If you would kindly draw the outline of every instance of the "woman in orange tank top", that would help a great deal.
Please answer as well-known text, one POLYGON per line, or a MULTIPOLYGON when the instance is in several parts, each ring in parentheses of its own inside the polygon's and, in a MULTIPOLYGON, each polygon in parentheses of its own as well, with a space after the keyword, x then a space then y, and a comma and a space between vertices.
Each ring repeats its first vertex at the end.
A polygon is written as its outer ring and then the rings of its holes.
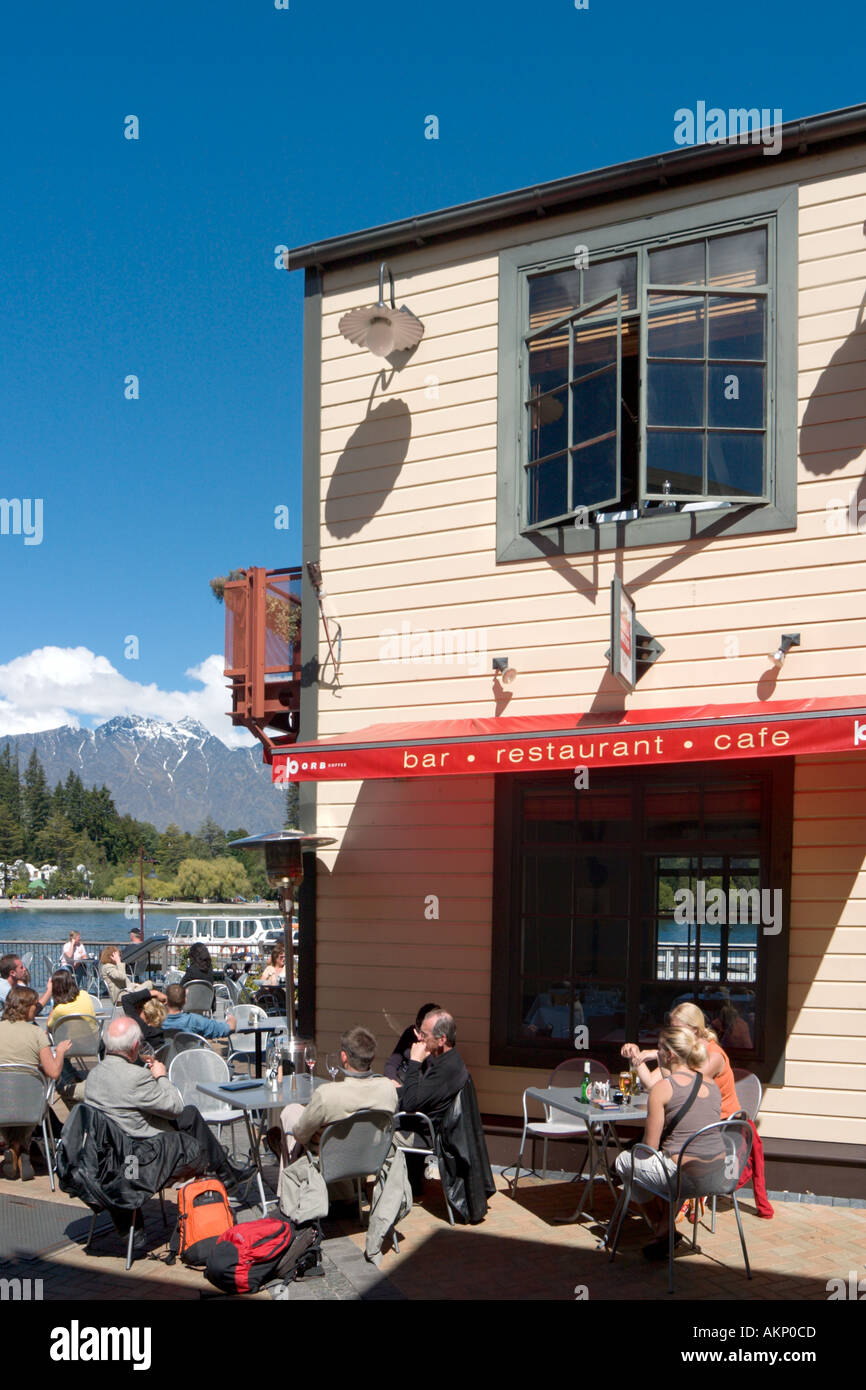
MULTIPOLYGON (((729 1059, 719 1044, 716 1033, 707 1027, 706 1019, 701 1009, 692 1003, 683 1003, 676 1007, 670 1016, 670 1027, 687 1028, 696 1038, 704 1043, 708 1054, 706 1062, 700 1069, 705 1079, 715 1081, 721 1093, 721 1119, 725 1119, 740 1109, 729 1059)), ((655 1050, 642 1052, 633 1044, 626 1044, 622 1049, 622 1053, 637 1065, 644 1085, 652 1085, 661 1075, 660 1071, 650 1072, 644 1065, 642 1071, 640 1065, 655 1057, 655 1050)))

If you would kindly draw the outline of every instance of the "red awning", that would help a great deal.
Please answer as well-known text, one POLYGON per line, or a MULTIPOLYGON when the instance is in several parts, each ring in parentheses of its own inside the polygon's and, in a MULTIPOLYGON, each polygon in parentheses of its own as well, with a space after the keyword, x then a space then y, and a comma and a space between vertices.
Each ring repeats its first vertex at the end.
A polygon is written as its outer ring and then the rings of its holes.
POLYGON ((293 745, 289 751, 273 755, 273 781, 329 781, 547 771, 589 767, 624 767, 751 757, 834 753, 866 748, 866 702, 852 696, 827 699, 699 706, 602 714, 523 716, 373 725, 346 735, 293 745))

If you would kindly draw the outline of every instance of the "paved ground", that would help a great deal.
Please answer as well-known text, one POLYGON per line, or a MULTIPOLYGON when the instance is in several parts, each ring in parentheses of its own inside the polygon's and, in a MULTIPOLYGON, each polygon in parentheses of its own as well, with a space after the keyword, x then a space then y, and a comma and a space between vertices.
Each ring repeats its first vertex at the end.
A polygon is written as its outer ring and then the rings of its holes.
MULTIPOLYGON (((603 1227, 589 1216, 578 1226, 556 1225, 553 1219, 574 1207, 578 1186, 559 1180, 521 1179, 518 1202, 512 1201, 501 1176, 485 1223, 472 1227, 449 1227, 439 1182, 427 1181, 424 1199, 400 1225, 400 1254, 387 1250, 378 1270, 363 1259, 364 1231, 354 1219, 326 1225, 325 1276, 290 1287, 288 1301, 409 1299, 573 1301, 576 1289, 589 1299, 668 1299, 666 1266, 649 1265, 640 1253, 647 1233, 639 1217, 628 1217, 615 1263, 596 1246, 603 1227)), ((676 1258, 676 1300, 826 1300, 828 1279, 866 1276, 866 1209, 806 1203, 778 1203, 773 1221, 759 1220, 748 1196, 740 1201, 754 1279, 746 1279, 732 1208, 721 1203, 715 1235, 702 1225, 699 1235, 700 1254, 676 1258)), ((76 1244, 36 1259, 6 1262, 0 1277, 42 1279, 44 1300, 197 1300, 211 1290, 200 1272, 165 1264, 167 1232, 163 1228, 156 1199, 146 1208, 146 1228, 151 1242, 150 1254, 126 1272, 121 1240, 111 1231, 96 1240, 89 1255, 76 1244)), ((49 1200, 66 1205, 72 1222, 87 1214, 81 1204, 57 1192, 51 1195, 47 1176, 26 1184, 0 1181, 0 1193, 18 1201, 49 1200)), ((612 1209, 609 1195, 598 1186, 597 1216, 606 1219, 612 1209)))

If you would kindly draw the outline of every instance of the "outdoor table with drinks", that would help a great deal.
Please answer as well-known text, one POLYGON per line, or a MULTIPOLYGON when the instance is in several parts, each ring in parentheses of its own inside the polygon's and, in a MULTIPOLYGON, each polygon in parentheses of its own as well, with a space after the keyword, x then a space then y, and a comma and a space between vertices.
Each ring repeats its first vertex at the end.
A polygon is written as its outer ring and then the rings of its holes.
POLYGON ((255 1082, 199 1083, 197 1088, 205 1095, 243 1111, 251 1148, 251 1154, 257 1170, 257 1178, 263 1213, 268 1205, 275 1205, 277 1198, 266 1199, 264 1189, 264 1176, 261 1161, 261 1144, 269 1110, 277 1107, 281 1109, 291 1102, 307 1105, 313 1093, 324 1081, 311 1074, 307 1077, 293 1072, 280 1078, 276 1076, 255 1082), (253 1114, 256 1110, 260 1112, 257 1129, 253 1128, 253 1114))
POLYGON ((564 1087, 528 1088, 525 1095, 547 1107, 551 1107, 584 1120, 586 1127, 589 1163, 589 1174, 579 1203, 572 1215, 554 1218, 557 1224, 572 1224, 580 1219, 588 1196, 592 1195, 595 1176, 600 1168, 614 1198, 618 1195, 613 1183, 607 1159, 607 1144, 612 1137, 619 1151, 620 1146, 615 1127, 620 1124, 644 1124, 647 1116, 648 1097, 642 1094, 636 1071, 623 1069, 618 1078, 618 1091, 621 1096, 621 1104, 614 1100, 617 1090, 616 1082, 590 1081, 588 1071, 581 1084, 564 1087))

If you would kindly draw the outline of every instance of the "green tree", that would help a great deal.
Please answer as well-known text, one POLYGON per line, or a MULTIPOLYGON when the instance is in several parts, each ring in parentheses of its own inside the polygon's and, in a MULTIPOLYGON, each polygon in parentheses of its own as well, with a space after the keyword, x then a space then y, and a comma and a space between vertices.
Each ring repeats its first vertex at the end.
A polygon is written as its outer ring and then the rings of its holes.
POLYGON ((217 895, 217 874, 213 867, 214 861, 191 858, 181 861, 175 876, 178 890, 182 898, 200 900, 205 898, 209 899, 217 895))
POLYGON ((74 867, 78 838, 69 821, 64 814, 53 813, 50 817, 44 829, 35 836, 34 844, 37 858, 40 862, 55 864, 64 871, 74 867))
POLYGON ((17 875, 11 866, 21 855, 23 846, 20 826, 13 817, 7 805, 0 803, 0 894, 6 895, 7 888, 17 875))
POLYGON ((21 789, 17 748, 13 759, 11 746, 8 742, 0 752, 0 805, 4 805, 20 829, 22 820, 21 789))
POLYGON ((65 813, 76 831, 82 831, 85 827, 85 789, 78 775, 70 769, 63 787, 65 813))
POLYGON ((93 840, 104 848, 108 858, 117 862, 116 843, 116 829, 119 816, 108 788, 104 785, 99 788, 91 788, 84 791, 84 828, 93 840))
POLYGON ((213 857, 224 855, 226 851, 226 834, 223 830, 211 817, 207 817, 200 826, 197 833, 198 839, 205 844, 213 857))
POLYGON ((195 899, 228 899, 249 894, 250 889, 248 876, 243 866, 232 855, 211 860, 187 859, 180 864, 175 878, 180 896, 195 899))
POLYGON ((23 799, 24 819, 28 842, 45 828, 52 810, 51 799, 44 771, 34 748, 28 762, 23 781, 23 799))

